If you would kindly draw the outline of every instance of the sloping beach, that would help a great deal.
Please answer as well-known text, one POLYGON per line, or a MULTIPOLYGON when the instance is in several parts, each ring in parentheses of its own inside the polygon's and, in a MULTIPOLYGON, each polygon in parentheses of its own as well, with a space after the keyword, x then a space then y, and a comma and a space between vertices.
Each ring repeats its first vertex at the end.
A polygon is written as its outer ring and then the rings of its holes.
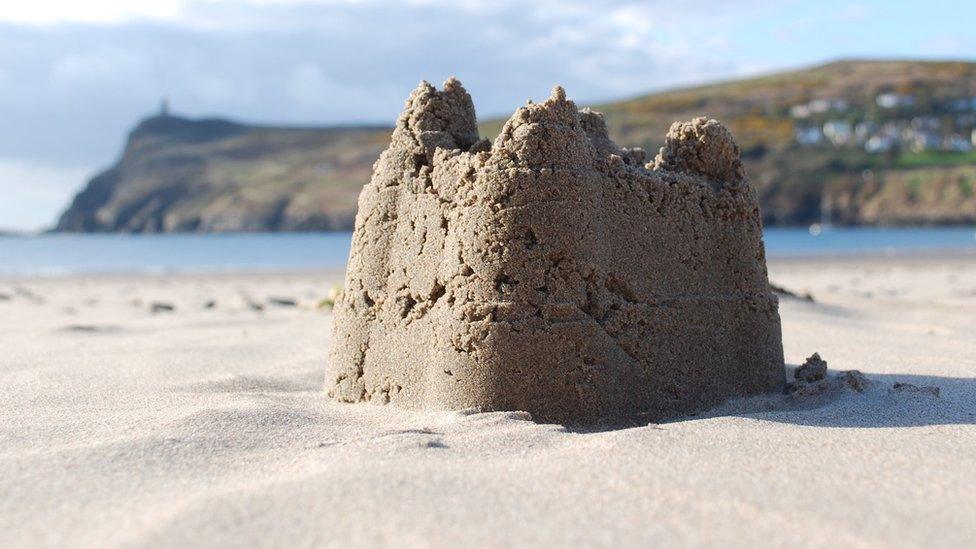
POLYGON ((947 256, 771 260, 771 281, 814 300, 783 297, 780 306, 787 364, 795 366, 817 351, 834 371, 861 370, 870 382, 862 393, 845 386, 807 397, 776 395, 732 402, 700 416, 655 425, 583 431, 533 423, 523 413, 413 412, 369 404, 341 405, 326 398, 322 390, 331 314, 316 306, 342 272, 157 276, 114 276, 0 280, 0 545, 5 547, 208 546, 548 546, 575 543, 586 546, 670 545, 859 546, 964 546, 976 544, 976 337, 976 254, 947 256))

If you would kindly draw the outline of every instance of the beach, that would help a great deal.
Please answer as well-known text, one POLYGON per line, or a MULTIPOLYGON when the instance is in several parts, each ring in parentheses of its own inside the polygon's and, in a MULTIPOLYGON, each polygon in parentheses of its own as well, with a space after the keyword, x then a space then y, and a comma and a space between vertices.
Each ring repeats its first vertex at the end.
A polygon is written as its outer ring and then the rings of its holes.
POLYGON ((861 392, 846 386, 807 398, 781 394, 734 401, 694 417, 625 428, 584 429, 538 424, 520 412, 412 411, 371 404, 338 404, 323 392, 331 314, 320 302, 343 277, 340 270, 245 274, 117 275, 0 279, 0 546, 11 547, 475 546, 479 547, 542 546, 970 546, 976 544, 976 319, 976 253, 938 255, 773 259, 769 263, 770 281, 799 295, 780 299, 786 364, 791 368, 818 352, 834 372, 858 370, 869 380, 861 392))

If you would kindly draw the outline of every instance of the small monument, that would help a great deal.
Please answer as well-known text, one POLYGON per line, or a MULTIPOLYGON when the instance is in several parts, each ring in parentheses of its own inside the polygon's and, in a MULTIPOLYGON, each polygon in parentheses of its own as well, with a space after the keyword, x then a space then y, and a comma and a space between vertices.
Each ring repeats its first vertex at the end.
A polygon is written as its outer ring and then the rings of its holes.
POLYGON ((493 143, 479 139, 472 99, 457 80, 449 79, 441 92, 424 82, 411 95, 369 183, 362 191, 343 293, 335 305, 327 390, 338 401, 392 403, 411 408, 525 410, 538 420, 577 423, 641 418, 658 420, 704 410, 730 397, 782 390, 785 384, 778 302, 768 285, 758 199, 744 175, 733 136, 716 121, 701 119, 673 125, 655 162, 647 164, 643 150, 621 149, 610 140, 601 113, 577 109, 558 86, 547 101, 517 109, 493 143))

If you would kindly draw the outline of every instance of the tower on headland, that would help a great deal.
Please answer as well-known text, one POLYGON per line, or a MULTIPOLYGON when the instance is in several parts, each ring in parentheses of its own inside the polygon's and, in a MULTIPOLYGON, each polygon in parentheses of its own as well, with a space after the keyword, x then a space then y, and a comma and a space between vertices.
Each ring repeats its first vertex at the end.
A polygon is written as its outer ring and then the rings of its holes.
POLYGON ((167 96, 163 96, 160 101, 160 105, 159 112, 158 116, 163 117, 169 117, 169 100, 167 96))

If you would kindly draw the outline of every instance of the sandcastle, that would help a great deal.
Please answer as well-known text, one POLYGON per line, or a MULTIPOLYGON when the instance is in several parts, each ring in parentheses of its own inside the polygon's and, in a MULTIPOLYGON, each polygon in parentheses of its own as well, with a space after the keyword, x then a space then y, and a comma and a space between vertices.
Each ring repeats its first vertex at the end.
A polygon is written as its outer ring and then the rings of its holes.
POLYGON ((701 118, 673 125, 657 158, 647 165, 642 149, 621 149, 610 140, 601 114, 576 107, 557 86, 547 101, 517 109, 493 143, 479 138, 472 99, 457 80, 449 79, 440 92, 424 81, 411 95, 369 183, 362 191, 343 294, 336 303, 327 390, 338 401, 393 403, 411 408, 525 410, 538 420, 577 423, 637 417, 656 420, 697 412, 735 396, 782 390, 785 384, 778 304, 768 285, 758 199, 744 174, 733 136, 716 121, 701 118))

